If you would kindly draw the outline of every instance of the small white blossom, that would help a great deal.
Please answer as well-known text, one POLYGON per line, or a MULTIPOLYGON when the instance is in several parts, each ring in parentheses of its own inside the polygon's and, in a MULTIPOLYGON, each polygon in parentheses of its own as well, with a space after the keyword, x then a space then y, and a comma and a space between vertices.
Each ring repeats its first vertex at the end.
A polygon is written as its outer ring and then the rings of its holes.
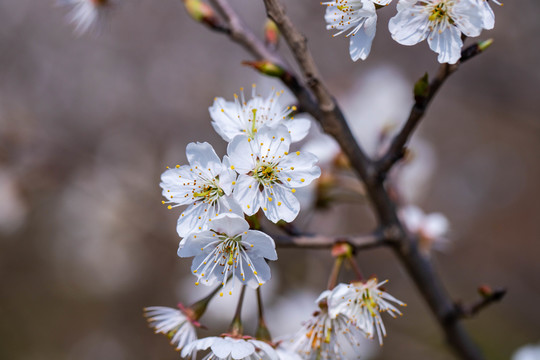
POLYGON ((226 141, 230 143, 236 135, 244 135, 253 138, 261 127, 265 125, 274 128, 282 124, 286 126, 291 136, 292 142, 296 142, 302 140, 307 134, 311 125, 310 120, 302 118, 295 118, 289 115, 296 110, 296 107, 286 107, 279 102, 279 98, 283 93, 283 91, 277 92, 272 90, 266 99, 256 93, 254 84, 251 99, 246 101, 244 96, 243 89, 241 89, 240 100, 237 94, 234 94, 235 102, 229 102, 221 98, 216 98, 213 104, 209 109, 210 115, 213 121, 212 124, 217 133, 226 141))
POLYGON ((536 360, 540 359, 540 343, 538 344, 531 344, 523 346, 516 350, 513 354, 511 360, 536 360))
POLYGON ((402 45, 414 45, 426 39, 431 49, 439 54, 438 59, 439 63, 448 63, 453 64, 457 62, 461 56, 461 50, 463 43, 461 39, 462 33, 470 37, 478 36, 484 26, 483 15, 478 0, 401 0, 398 4, 398 14, 389 20, 389 28, 393 39, 402 45))
POLYGON ((448 220, 442 213, 437 213, 425 214, 419 207, 410 205, 399 209, 399 216, 409 231, 419 237, 421 250, 427 255, 429 254, 431 249, 444 250, 448 244, 448 239, 445 237, 449 230, 450 225, 448 220))
POLYGON ((212 219, 222 213, 229 213, 242 214, 242 210, 230 196, 232 191, 232 185, 236 177, 236 173, 232 171, 226 157, 222 163, 210 144, 206 143, 189 143, 186 149, 186 153, 189 165, 178 165, 174 168, 166 170, 162 175, 160 185, 163 190, 162 194, 167 200, 162 203, 169 203, 169 209, 183 205, 189 205, 179 218, 177 224, 177 231, 180 237, 185 237, 191 232, 205 230, 212 219))
POLYGON ((264 127, 260 129, 254 139, 238 135, 228 146, 228 152, 232 166, 239 174, 233 193, 235 199, 241 206, 243 211, 248 215, 252 215, 262 208, 267 218, 273 222, 281 220, 288 222, 293 221, 299 213, 300 207, 298 200, 293 194, 297 187, 303 187, 308 185, 315 179, 319 177, 321 172, 319 167, 315 165, 317 158, 313 154, 300 152, 288 153, 291 140, 286 126, 281 125, 276 128, 264 127))
POLYGON ((196 286, 201 282, 205 285, 212 285, 217 282, 221 282, 224 287, 230 274, 240 280, 242 284, 255 288, 269 280, 271 276, 270 269, 265 260, 277 260, 277 254, 275 250, 275 243, 271 237, 262 232, 249 229, 249 224, 242 217, 232 214, 222 214, 212 220, 207 231, 190 234, 179 247, 178 256, 183 257, 194 257, 191 269, 197 279, 196 286))
POLYGON ((273 348, 265 342, 249 338, 215 337, 207 337, 193 342, 186 346, 182 351, 181 356, 185 357, 198 351, 210 348, 210 352, 201 360, 278 360, 278 356, 273 348))
POLYGON ((337 318, 341 315, 345 315, 350 319, 371 338, 377 333, 379 342, 382 346, 383 341, 382 337, 387 335, 380 313, 385 312, 395 318, 397 314, 401 315, 401 313, 392 303, 405 306, 405 304, 379 288, 388 281, 377 283, 377 279, 371 279, 366 282, 357 282, 350 284, 340 284, 333 289, 331 294, 328 299, 329 314, 333 318, 337 318))
POLYGON ((290 348, 293 349, 305 359, 314 360, 336 360, 351 359, 351 355, 355 355, 359 358, 360 348, 359 338, 366 336, 364 331, 351 322, 347 316, 340 313, 333 317, 329 314, 327 302, 331 292, 327 290, 322 293, 316 301, 319 306, 319 311, 315 312, 312 317, 304 324, 302 328, 293 338, 290 344, 290 348), (347 353, 347 349, 353 353, 347 353))
POLYGON ((160 306, 152 306, 144 309, 145 311, 145 316, 151 327, 155 329, 155 332, 164 334, 170 339, 170 343, 178 350, 180 350, 197 339, 195 327, 187 315, 177 309, 160 306))
POLYGON ((371 45, 376 32, 377 15, 375 5, 387 6, 392 0, 337 0, 321 3, 327 6, 325 17, 328 30, 338 29, 340 31, 332 36, 336 36, 348 31, 345 36, 350 38, 350 45, 349 47, 350 55, 353 61, 360 59, 365 60, 369 54, 371 49, 371 45))
POLYGON ((75 31, 79 36, 87 32, 100 29, 109 13, 113 5, 118 0, 58 0, 58 4, 72 6, 72 9, 68 15, 69 22, 75 24, 75 31))

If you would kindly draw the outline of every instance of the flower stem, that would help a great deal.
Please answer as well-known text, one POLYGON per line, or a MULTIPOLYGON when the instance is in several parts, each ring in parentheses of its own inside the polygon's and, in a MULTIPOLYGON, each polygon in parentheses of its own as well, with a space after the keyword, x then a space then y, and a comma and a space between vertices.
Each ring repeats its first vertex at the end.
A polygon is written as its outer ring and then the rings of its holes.
POLYGON ((191 311, 192 320, 199 320, 205 312, 207 307, 209 303, 216 294, 221 290, 222 286, 220 285, 215 288, 211 293, 202 299, 192 304, 189 308, 191 311))
POLYGON ((364 281, 364 277, 362 272, 357 263, 356 258, 352 255, 351 255, 347 257, 348 261, 357 277, 357 280, 360 281, 364 281))
POLYGON ((262 299, 261 292, 261 287, 259 286, 256 291, 257 295, 258 311, 259 321, 255 336, 257 339, 270 342, 273 340, 264 319, 264 315, 262 299))
POLYGON ((241 314, 246 287, 245 285, 242 285, 242 287, 235 314, 230 327, 230 333, 233 337, 236 336, 241 336, 243 331, 243 329, 241 321, 241 314))
POLYGON ((328 285, 328 289, 331 290, 336 286, 338 279, 339 274, 343 263, 343 256, 339 256, 335 258, 335 261, 329 278, 328 285))

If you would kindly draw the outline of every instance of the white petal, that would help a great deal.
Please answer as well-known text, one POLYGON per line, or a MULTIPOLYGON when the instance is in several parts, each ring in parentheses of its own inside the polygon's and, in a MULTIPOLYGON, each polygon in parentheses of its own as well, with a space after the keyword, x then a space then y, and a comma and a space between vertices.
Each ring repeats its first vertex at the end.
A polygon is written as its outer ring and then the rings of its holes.
POLYGON ((192 167, 196 167, 204 173, 211 175, 211 177, 218 175, 221 169, 221 162, 219 158, 210 144, 206 142, 202 143, 196 142, 198 143, 188 143, 186 150, 186 154, 188 161, 192 167))
POLYGON ((392 38, 400 44, 409 46, 414 45, 424 40, 427 36, 429 29, 429 19, 427 15, 422 12, 423 7, 419 6, 405 6, 399 7, 399 5, 403 0, 398 5, 398 13, 389 20, 389 30, 392 34, 392 38))
POLYGON ((255 165, 254 156, 258 151, 258 146, 250 139, 245 136, 237 136, 228 144, 227 151, 229 160, 232 165, 236 171, 240 174, 245 174, 252 170, 255 165))
POLYGON ((246 252, 251 256, 254 256, 263 257, 269 260, 277 260, 277 253, 276 253, 274 240, 268 235, 260 231, 252 230, 248 230, 246 235, 242 236, 242 243, 247 243, 247 248, 246 252))
POLYGON ((289 149, 291 139, 288 128, 284 125, 280 125, 272 129, 266 125, 260 128, 254 141, 260 149, 259 155, 261 159, 264 159, 268 161, 276 160, 284 155, 289 149))
POLYGON ((237 173, 231 169, 231 165, 230 160, 228 156, 224 156, 221 173, 220 171, 219 176, 219 184, 220 188, 224 191, 226 195, 230 195, 232 191, 233 186, 233 182, 235 182, 237 177, 237 173))
POLYGON ((190 205, 180 216, 177 222, 177 232, 180 237, 185 237, 190 233, 194 231, 198 231, 205 230, 207 225, 208 220, 210 216, 213 211, 211 206, 207 204, 202 202, 198 202, 198 203, 190 205))
POLYGON ((257 273, 256 276, 259 281, 248 281, 248 287, 255 288, 259 286, 259 282, 263 284, 268 281, 269 281, 271 277, 271 273, 270 269, 268 265, 264 259, 259 257, 251 258, 252 263, 254 268, 257 273))
POLYGON ((255 352, 255 347, 251 344, 248 342, 243 340, 241 341, 237 341, 232 348, 231 355, 232 358, 238 360, 245 358, 251 355, 255 352))
POLYGON ((279 178, 283 183, 290 187, 301 187, 309 185, 314 180, 320 177, 321 171, 319 167, 315 165, 318 161, 316 156, 307 152, 298 152, 287 155, 279 164, 280 169, 279 178))
POLYGON ((276 351, 271 346, 266 343, 262 341, 256 340, 249 340, 250 344, 251 343, 255 346, 260 349, 267 355, 270 360, 277 360, 279 359, 276 351))
POLYGON ((311 126, 311 122, 309 119, 299 118, 294 117, 296 119, 284 121, 284 125, 288 128, 291 138, 291 142, 296 142, 300 141, 305 138, 308 133, 311 126))
POLYGON ((225 141, 230 142, 235 136, 240 134, 244 124, 239 117, 237 112, 237 108, 234 102, 228 102, 221 98, 217 98, 209 109, 210 115, 213 121, 212 125, 216 131, 225 141))
POLYGON ((453 8, 451 17, 455 21, 455 25, 459 30, 461 32, 470 37, 474 37, 479 36, 484 26, 484 10, 479 4, 477 0, 460 0, 462 1, 456 2, 453 8))
POLYGON ((259 189, 259 184, 253 177, 246 175, 239 175, 233 192, 234 199, 238 202, 246 215, 252 215, 257 212, 260 207, 260 200, 259 202, 260 194, 259 189))
POLYGON ((300 205, 297 199, 292 193, 291 189, 276 185, 271 189, 265 188, 265 192, 261 195, 263 204, 261 206, 267 218, 276 224, 280 219, 289 222, 294 221, 300 210, 300 205))
POLYGON ((212 249, 205 246, 210 243, 215 241, 214 233, 210 231, 205 231, 203 232, 199 232, 188 234, 190 235, 183 239, 182 244, 179 248, 177 252, 179 257, 188 257, 197 256, 203 253, 207 254, 212 249))
POLYGON ((372 42, 375 36, 376 28, 377 17, 376 12, 374 15, 366 19, 361 29, 355 33, 350 36, 350 45, 349 47, 351 59, 356 62, 359 59, 365 60, 369 54, 371 49, 372 42))
POLYGON ((450 26, 442 32, 432 31, 428 38, 428 43, 431 49, 439 54, 438 59, 439 63, 444 63, 455 64, 460 59, 462 43, 460 31, 454 26, 450 26))
POLYGON ((209 227, 219 233, 223 233, 227 235, 232 238, 239 234, 249 230, 249 224, 244 218, 239 216, 235 214, 221 214, 212 220, 212 223, 209 227))
POLYGON ((243 212, 241 207, 240 206, 234 199, 232 196, 221 196, 217 201, 219 209, 217 212, 219 214, 237 214, 235 215, 243 216, 243 212))
POLYGON ((236 346, 236 344, 233 344, 229 339, 225 339, 221 338, 221 339, 214 341, 211 347, 212 352, 218 357, 221 358, 226 358, 231 352, 233 348, 233 345, 236 346))

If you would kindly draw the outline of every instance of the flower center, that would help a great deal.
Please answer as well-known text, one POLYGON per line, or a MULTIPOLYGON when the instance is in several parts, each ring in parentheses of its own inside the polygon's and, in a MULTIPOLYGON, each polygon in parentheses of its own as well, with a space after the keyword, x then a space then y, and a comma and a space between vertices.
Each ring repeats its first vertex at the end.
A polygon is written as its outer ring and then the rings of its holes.
POLYGON ((207 183, 197 192, 193 192, 193 197, 197 199, 205 202, 211 204, 219 198, 224 195, 224 191, 217 185, 213 183, 207 183))
POLYGON ((253 175, 259 182, 262 186, 270 185, 278 182, 277 172, 274 165, 265 163, 263 163, 258 165, 253 175))
POLYGON ((452 7, 454 3, 452 0, 448 0, 446 1, 442 1, 435 5, 428 6, 432 9, 427 11, 431 12, 428 18, 430 20, 428 21, 438 24, 447 22, 453 25, 453 21, 450 15, 452 7))
POLYGON ((376 311, 378 307, 376 303, 372 297, 371 298, 370 292, 369 290, 365 290, 365 291, 362 295, 362 299, 363 303, 371 314, 372 316, 376 316, 376 311))

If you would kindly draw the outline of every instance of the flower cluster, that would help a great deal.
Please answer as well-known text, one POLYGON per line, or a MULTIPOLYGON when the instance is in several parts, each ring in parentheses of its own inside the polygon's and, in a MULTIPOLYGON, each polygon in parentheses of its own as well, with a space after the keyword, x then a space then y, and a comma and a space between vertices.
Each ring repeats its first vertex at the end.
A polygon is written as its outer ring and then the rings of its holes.
POLYGON ((291 144, 304 138, 309 130, 310 123, 309 119, 294 119, 295 107, 285 107, 278 101, 282 93, 273 91, 266 99, 256 94, 254 85, 252 98, 246 102, 243 92, 231 102, 218 97, 209 109, 212 124, 219 135, 228 143, 227 154, 221 159, 209 143, 189 143, 186 149, 187 164, 168 168, 161 176, 162 195, 166 198, 162 201, 169 209, 185 206, 177 222, 177 232, 181 238, 178 250, 178 257, 193 257, 191 271, 197 279, 195 285, 219 285, 216 291, 190 308, 175 309, 163 307, 150 307, 146 309, 149 322, 156 332, 163 333, 171 338, 171 343, 186 356, 195 357, 197 351, 211 349, 205 359, 265 359, 276 360, 284 356, 286 350, 276 350, 265 342, 242 336, 237 329, 226 335, 197 340, 194 329, 213 295, 219 291, 221 297, 229 279, 233 279, 229 295, 233 292, 235 280, 251 288, 257 288, 272 277, 266 260, 278 260, 273 239, 263 232, 250 229, 250 224, 243 218, 263 213, 271 222, 294 221, 300 210, 300 204, 295 195, 296 189, 307 186, 321 175, 316 156, 307 152, 291 151, 291 144))
POLYGON ((332 290, 324 291, 316 301, 320 309, 314 313, 312 318, 306 322, 301 330, 290 341, 291 348, 308 359, 345 359, 352 358, 348 355, 359 353, 359 339, 363 337, 372 339, 376 333, 380 344, 383 345, 382 337, 387 334, 382 320, 381 313, 385 312, 394 317, 402 314, 392 303, 405 307, 405 304, 381 289, 381 286, 388 281, 378 283, 376 279, 371 279, 366 282, 354 282, 350 284, 340 284, 332 290))
POLYGON ((254 215, 261 209, 268 219, 275 223, 281 220, 292 222, 300 212, 300 204, 294 194, 297 188, 307 186, 321 174, 314 155, 298 151, 289 153, 291 143, 305 137, 311 123, 306 119, 295 119, 291 115, 295 108, 282 106, 277 99, 282 92, 273 92, 266 98, 257 95, 253 85, 253 98, 246 102, 243 92, 232 103, 217 97, 209 110, 214 128, 228 143, 227 154, 221 161, 209 143, 190 143, 186 150, 188 165, 178 165, 165 171, 162 175, 160 185, 169 208, 187 205, 177 221, 177 232, 182 239, 178 251, 179 257, 194 257, 192 271, 197 278, 196 284, 211 285, 219 281, 225 287, 228 276, 232 275, 243 283, 255 288, 270 279, 270 271, 264 259, 277 260, 274 242, 267 234, 254 230, 249 230, 249 224, 241 217, 254 215))
MULTIPOLYGON (((394 40, 403 45, 414 45, 427 39, 430 48, 437 53, 439 62, 454 64, 459 60, 463 43, 461 38, 462 34, 469 37, 478 37, 483 29, 488 30, 494 28, 494 14, 487 0, 398 0, 397 7, 397 14, 389 21, 389 30, 394 40)), ((350 55, 353 61, 360 59, 365 60, 369 54, 376 30, 377 14, 377 9, 389 5, 392 0, 336 0, 322 3, 327 6, 325 17, 327 24, 327 29, 339 30, 335 35, 345 33, 350 39, 350 55)), ((492 1, 499 4, 496 0, 492 1)))

